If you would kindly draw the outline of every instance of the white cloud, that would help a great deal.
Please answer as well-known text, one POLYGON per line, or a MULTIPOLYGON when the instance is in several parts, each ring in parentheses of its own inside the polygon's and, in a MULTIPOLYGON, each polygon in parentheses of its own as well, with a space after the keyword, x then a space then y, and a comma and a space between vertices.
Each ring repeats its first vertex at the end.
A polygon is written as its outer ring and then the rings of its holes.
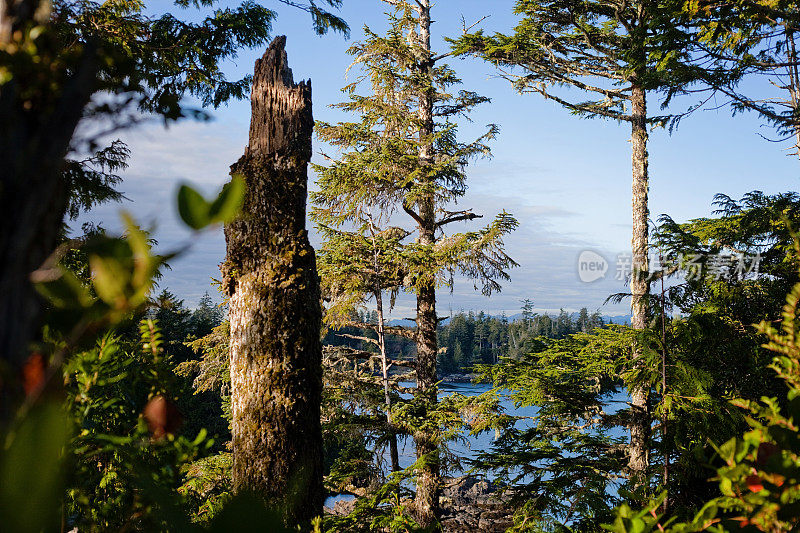
MULTIPOLYGON (((179 221, 175 206, 175 192, 180 181, 189 181, 209 196, 228 179, 229 167, 242 155, 247 136, 247 125, 239 123, 223 122, 199 123, 185 122, 166 129, 156 125, 149 125, 128 133, 124 140, 130 144, 133 156, 121 188, 130 202, 101 206, 79 221, 102 222, 107 229, 119 230, 118 211, 127 208, 145 227, 154 227, 159 251, 171 251, 191 243, 189 250, 171 262, 172 269, 166 272, 160 286, 170 289, 193 306, 206 290, 216 295, 210 279, 219 276, 218 266, 225 254, 224 236, 219 228, 194 237, 179 221)), ((584 306, 598 309, 609 294, 623 290, 623 286, 605 281, 586 285, 578 280, 575 260, 583 249, 598 249, 599 245, 562 228, 564 221, 578 218, 582 215, 558 205, 533 202, 537 180, 550 172, 546 169, 511 166, 494 168, 494 161, 476 165, 470 176, 473 184, 458 205, 484 215, 483 219, 467 224, 454 224, 450 231, 464 231, 489 222, 496 213, 505 210, 515 215, 520 223, 520 228, 506 239, 508 253, 521 265, 511 271, 512 280, 504 284, 503 290, 489 298, 474 290, 472 281, 457 279, 452 293, 445 288, 440 291, 439 313, 443 315, 461 310, 485 310, 492 313, 516 313, 523 298, 532 298, 538 310, 577 309, 584 306)), ((411 296, 400 296, 394 317, 412 316, 414 307, 411 296)), ((607 310, 611 313, 624 313, 627 308, 623 305, 607 310)), ((320 240, 312 234, 312 243, 320 240)))

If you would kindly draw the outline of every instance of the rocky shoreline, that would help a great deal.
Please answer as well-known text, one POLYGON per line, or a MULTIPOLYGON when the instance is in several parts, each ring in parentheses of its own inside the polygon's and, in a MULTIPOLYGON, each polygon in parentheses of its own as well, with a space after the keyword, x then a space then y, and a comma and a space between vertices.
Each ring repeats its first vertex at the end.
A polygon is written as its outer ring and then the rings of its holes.
POLYGON ((482 532, 499 533, 503 532, 513 524, 512 516, 514 511, 508 504, 510 497, 500 494, 498 485, 480 477, 467 475, 448 479, 443 489, 440 501, 442 508, 442 524, 445 532, 451 533, 482 532))
MULTIPOLYGON (((498 485, 477 476, 466 475, 445 480, 440 499, 442 512, 441 519, 443 530, 448 533, 473 533, 477 532, 500 533, 512 525, 513 509, 508 505, 509 497, 501 494, 498 485)), ((331 508, 325 508, 326 513, 341 515, 349 514, 354 509, 355 501, 340 501, 331 508)))
POLYGON ((441 377, 441 381, 444 383, 467 383, 469 384, 474 383, 479 379, 479 375, 475 373, 466 373, 462 374, 458 373, 448 374, 441 377))

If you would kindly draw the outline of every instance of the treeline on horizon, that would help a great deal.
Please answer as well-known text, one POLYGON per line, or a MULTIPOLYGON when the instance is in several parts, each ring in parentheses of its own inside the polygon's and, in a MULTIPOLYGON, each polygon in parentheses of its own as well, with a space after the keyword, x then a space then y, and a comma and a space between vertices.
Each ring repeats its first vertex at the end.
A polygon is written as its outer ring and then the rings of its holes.
MULTIPOLYGON (((541 347, 540 337, 559 339, 580 332, 587 333, 606 324, 599 310, 591 313, 584 307, 576 313, 570 313, 562 309, 558 314, 534 313, 532 300, 522 300, 521 316, 510 320, 503 312, 500 316, 487 315, 484 311, 453 314, 439 326, 437 333, 440 345, 437 367, 441 376, 467 371, 475 364, 496 364, 503 356, 519 359, 541 347)), ((331 346, 347 346, 361 350, 369 351, 375 349, 371 344, 351 337, 376 337, 375 330, 350 326, 327 331, 322 343, 331 346)), ((387 352, 392 359, 412 360, 415 355, 415 342, 406 338, 387 334, 386 341, 387 352)), ((369 324, 377 324, 377 312, 362 310, 356 311, 351 321, 369 324)))

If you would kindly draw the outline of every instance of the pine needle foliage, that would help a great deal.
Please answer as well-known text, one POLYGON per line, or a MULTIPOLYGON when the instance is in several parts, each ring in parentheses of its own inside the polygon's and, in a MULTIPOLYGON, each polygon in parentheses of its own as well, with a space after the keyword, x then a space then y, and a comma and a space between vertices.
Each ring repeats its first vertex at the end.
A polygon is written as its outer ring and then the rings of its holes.
MULTIPOLYGON (((682 10, 683 2, 662 1, 658 2, 603 0, 580 2, 568 0, 518 0, 513 10, 519 21, 513 32, 489 35, 479 30, 451 40, 456 54, 474 54, 495 65, 519 93, 537 93, 560 104, 575 114, 590 118, 607 118, 622 122, 635 121, 630 101, 632 91, 637 87, 648 93, 665 93, 664 107, 673 96, 686 93, 692 84, 727 74, 723 69, 717 71, 702 61, 703 55, 697 53, 696 36, 701 30, 682 10)), ((665 124, 671 117, 666 114, 647 116, 648 124, 665 124)))
POLYGON ((491 125, 483 136, 469 143, 457 141, 457 118, 466 116, 476 106, 489 100, 469 91, 451 91, 460 81, 448 66, 435 66, 430 81, 420 77, 415 66, 423 52, 410 36, 418 31, 410 3, 390 2, 398 6, 389 15, 390 27, 386 35, 378 35, 367 28, 364 42, 355 44, 348 51, 355 58, 352 67, 358 78, 344 89, 349 101, 333 106, 358 116, 359 121, 334 124, 319 122, 316 127, 319 138, 342 152, 340 156, 326 156, 330 165, 317 165, 319 190, 312 193, 314 219, 324 227, 337 229, 349 224, 361 226, 366 215, 372 214, 378 226, 395 214, 405 212, 416 223, 421 217, 415 206, 424 198, 433 197, 436 205, 436 243, 424 244, 407 241, 412 231, 396 241, 402 242, 402 288, 411 291, 419 284, 432 279, 444 284, 450 283, 449 273, 456 271, 476 280, 487 294, 500 288, 497 279, 508 279, 506 270, 516 264, 503 252, 503 237, 517 226, 515 219, 503 212, 489 225, 477 231, 444 236, 442 229, 452 222, 471 220, 480 217, 469 210, 449 211, 448 206, 466 193, 466 166, 470 159, 490 156, 488 142, 496 136, 498 127, 491 125), (433 90, 435 129, 430 136, 420 137, 419 94, 433 90), (420 148, 433 145, 435 156, 432 162, 420 160, 420 148), (359 94, 361 87, 369 89, 367 97, 359 94))
POLYGON ((193 436, 176 435, 177 421, 178 413, 166 416, 171 433, 155 439, 147 417, 147 402, 162 401, 172 402, 178 386, 170 356, 164 352, 161 330, 154 321, 147 319, 139 323, 140 340, 129 344, 110 332, 98 339, 96 345, 88 350, 76 353, 68 360, 63 369, 68 408, 76 428, 69 449, 70 473, 67 483, 64 512, 73 526, 90 531, 130 528, 143 529, 173 527, 184 521, 178 513, 183 502, 177 491, 183 480, 183 474, 190 463, 206 455, 212 443, 204 430, 193 436))
MULTIPOLYGON (((416 331, 401 333, 416 339, 417 351, 414 366, 417 383, 413 401, 401 405, 410 410, 403 419, 414 423, 406 430, 414 436, 420 468, 415 504, 418 521, 427 528, 436 522, 440 472, 440 434, 436 388, 437 330, 438 320, 435 309, 437 287, 452 286, 456 274, 470 279, 487 295, 501 288, 499 282, 508 279, 507 270, 517 264, 505 253, 503 238, 517 227, 516 219, 504 211, 485 227, 461 233, 448 233, 447 225, 481 218, 470 210, 453 210, 454 205, 466 192, 466 166, 471 159, 489 156, 488 142, 496 136, 497 126, 489 125, 485 133, 470 143, 458 139, 458 122, 487 99, 467 90, 454 91, 460 81, 453 70, 438 62, 446 56, 435 56, 430 46, 431 8, 429 0, 414 2, 391 0, 386 34, 380 35, 365 27, 365 39, 348 49, 354 60, 351 70, 357 78, 343 89, 349 100, 334 106, 357 117, 354 122, 317 123, 317 135, 339 152, 326 157, 330 164, 316 166, 319 190, 312 194, 312 216, 327 235, 325 256, 331 266, 329 288, 341 293, 328 295, 336 302, 359 303, 368 292, 378 301, 384 289, 397 293, 400 289, 414 294, 417 300, 416 331), (357 257, 352 267, 338 260, 353 251, 357 257), (372 242, 371 253, 364 254, 364 244, 372 242), (363 262, 371 258, 373 266, 365 271, 363 262), (398 230, 389 227, 409 221, 398 230)), ((383 308, 379 302, 378 347, 383 351, 383 308)))
POLYGON ((794 248, 791 228, 796 214, 794 193, 768 196, 756 191, 739 200, 718 196, 718 217, 693 220, 681 225, 664 216, 657 238, 664 255, 660 276, 682 273, 688 279, 676 280, 665 287, 663 301, 655 294, 649 301, 651 320, 648 328, 639 332, 615 325, 560 339, 540 339, 542 345, 520 360, 504 359, 500 365, 482 367, 495 382, 495 394, 508 394, 518 406, 535 409, 532 417, 500 415, 496 420, 502 430, 492 449, 480 455, 473 467, 497 474, 520 503, 517 518, 518 530, 600 531, 600 524, 614 520, 616 504, 643 500, 667 490, 642 514, 627 507, 627 520, 637 516, 654 528, 658 522, 644 516, 651 511, 662 518, 661 525, 694 519, 695 513, 719 493, 709 463, 720 450, 710 443, 727 442, 748 430, 748 413, 736 407, 743 402, 750 406, 763 396, 771 398, 769 405, 782 412, 787 408, 785 379, 777 379, 767 367, 774 354, 764 345, 774 334, 776 319, 785 319, 780 291, 797 283, 797 262, 787 251, 794 248), (649 391, 653 435, 648 444, 652 460, 646 493, 625 483, 624 451, 628 444, 622 432, 628 415, 626 392, 635 387, 649 391), (744 276, 735 276, 737 263, 731 260, 724 275, 713 274, 705 260, 717 253, 761 253, 761 271, 744 276), (685 259, 692 254, 702 258, 696 272, 687 273, 685 259), (641 351, 640 364, 634 364, 631 348, 635 344, 641 351))
MULTIPOLYGON (((800 300, 800 284, 796 284, 789 293, 781 313, 780 327, 776 327, 773 321, 763 321, 755 327, 766 339, 765 348, 775 355, 770 367, 786 386, 786 400, 773 396, 762 396, 759 401, 739 398, 732 401, 732 405, 741 409, 750 429, 720 445, 714 444, 718 466, 713 480, 718 483, 717 496, 707 501, 698 512, 685 521, 678 521, 658 511, 667 494, 661 494, 640 511, 623 504, 616 512, 613 521, 603 528, 616 533, 662 531, 681 533, 704 531, 720 532, 733 530, 781 532, 797 530, 800 501, 800 451, 797 421, 800 414, 800 346, 797 342, 798 304, 800 300)), ((800 253, 797 243, 793 255, 800 253)))

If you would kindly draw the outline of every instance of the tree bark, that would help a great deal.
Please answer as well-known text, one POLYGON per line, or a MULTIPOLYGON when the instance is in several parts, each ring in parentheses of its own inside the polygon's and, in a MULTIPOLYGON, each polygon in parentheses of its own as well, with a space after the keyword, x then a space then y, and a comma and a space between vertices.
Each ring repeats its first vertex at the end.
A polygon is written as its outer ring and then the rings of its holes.
MULTIPOLYGON (((382 377, 386 407, 387 428, 390 433, 389 437, 391 472, 400 472, 398 444, 391 413, 391 408, 392 404, 390 390, 387 355, 385 339, 382 289, 378 285, 374 292, 376 300, 378 344, 381 356, 382 372, 382 377)), ((378 272, 377 256, 376 255, 375 267, 375 271, 378 272)))
MULTIPOLYGON (((39 50, 40 64, 25 71, 13 71, 13 77, 0 86, 0 234, 0 359, 0 422, 7 420, 21 394, 20 369, 28 354, 27 348, 37 329, 42 306, 30 280, 31 275, 55 249, 69 200, 67 185, 62 178, 63 163, 76 127, 96 87, 97 64, 93 48, 87 47, 78 62, 72 65, 68 75, 49 66, 55 55, 53 50, 39 50), (47 82, 43 83, 40 77, 45 72, 47 82)), ((0 0, 0 48, 16 45, 15 41, 31 24, 43 23, 40 2, 33 0, 8 1, 0 0)))
POLYGON ((256 65, 251 95, 252 109, 249 144, 243 157, 232 167, 232 174, 242 174, 248 187, 241 215, 225 228, 228 255, 222 267, 224 282, 230 298, 233 461, 233 479, 236 492, 252 492, 282 514, 287 527, 306 527, 312 518, 321 515, 324 500, 320 408, 322 388, 321 321, 320 293, 314 251, 309 242, 306 228, 307 164, 310 158, 313 123, 310 82, 294 83, 285 52, 285 37, 277 37, 256 65))
POLYGON ((386 338, 383 299, 383 289, 381 283, 381 270, 379 258, 380 253, 375 238, 376 230, 371 217, 369 218, 373 255, 374 295, 376 303, 378 345, 381 357, 382 373, 382 378, 386 408, 387 429, 389 433, 390 453, 391 473, 400 471, 397 435, 394 430, 391 411, 392 404, 388 370, 389 368, 386 346, 386 338))
MULTIPOLYGON (((437 403, 437 376, 436 367, 438 350, 435 281, 435 276, 432 272, 429 278, 421 282, 417 290, 417 361, 416 365, 417 385, 415 399, 423 412, 419 413, 424 419, 437 403)), ((426 431, 417 431, 414 435, 417 459, 421 461, 422 467, 418 470, 415 503, 416 520, 425 528, 435 526, 438 522, 441 480, 439 451, 435 436, 426 431)), ((430 33, 431 19, 429 0, 418 0, 420 56, 418 61, 421 78, 426 81, 419 96, 420 142, 420 160, 423 167, 428 167, 433 164, 433 149, 431 138, 434 132, 433 106, 434 92, 432 77, 433 64, 430 33)), ((422 246, 433 245, 436 241, 436 223, 433 195, 419 201, 419 241, 422 246)))
MULTIPOLYGON (((787 48, 787 63, 791 66, 787 67, 789 80, 788 88, 790 95, 789 102, 793 110, 797 110, 800 103, 800 70, 798 69, 796 44, 793 30, 787 27, 785 33, 788 45, 787 48)), ((795 141, 796 156, 800 157, 800 124, 795 118, 793 126, 795 141)))
MULTIPOLYGON (((435 409, 437 401, 437 381, 436 362, 437 354, 435 286, 431 283, 419 289, 417 293, 417 359, 416 364, 417 386, 415 390, 415 398, 421 410, 420 417, 426 418, 431 410, 435 409)), ((414 433, 417 460, 421 460, 421 466, 417 473, 417 489, 415 499, 416 520, 424 527, 429 527, 437 523, 439 511, 439 498, 441 482, 439 451, 435 436, 426 431, 419 430, 414 433)))
MULTIPOLYGON (((648 257, 649 221, 648 196, 649 185, 647 144, 648 140, 647 122, 646 91, 639 85, 634 82, 631 95, 632 119, 632 214, 633 220, 632 243, 632 260, 633 270, 630 283, 632 298, 632 328, 640 330, 647 326, 647 296, 650 290, 648 257)), ((649 441, 650 431, 649 390, 645 387, 634 387, 630 392, 631 397, 630 444, 629 467, 631 480, 636 486, 640 486, 646 482, 649 463, 649 441)), ((641 364, 642 353, 638 347, 634 347, 634 364, 641 364)))

